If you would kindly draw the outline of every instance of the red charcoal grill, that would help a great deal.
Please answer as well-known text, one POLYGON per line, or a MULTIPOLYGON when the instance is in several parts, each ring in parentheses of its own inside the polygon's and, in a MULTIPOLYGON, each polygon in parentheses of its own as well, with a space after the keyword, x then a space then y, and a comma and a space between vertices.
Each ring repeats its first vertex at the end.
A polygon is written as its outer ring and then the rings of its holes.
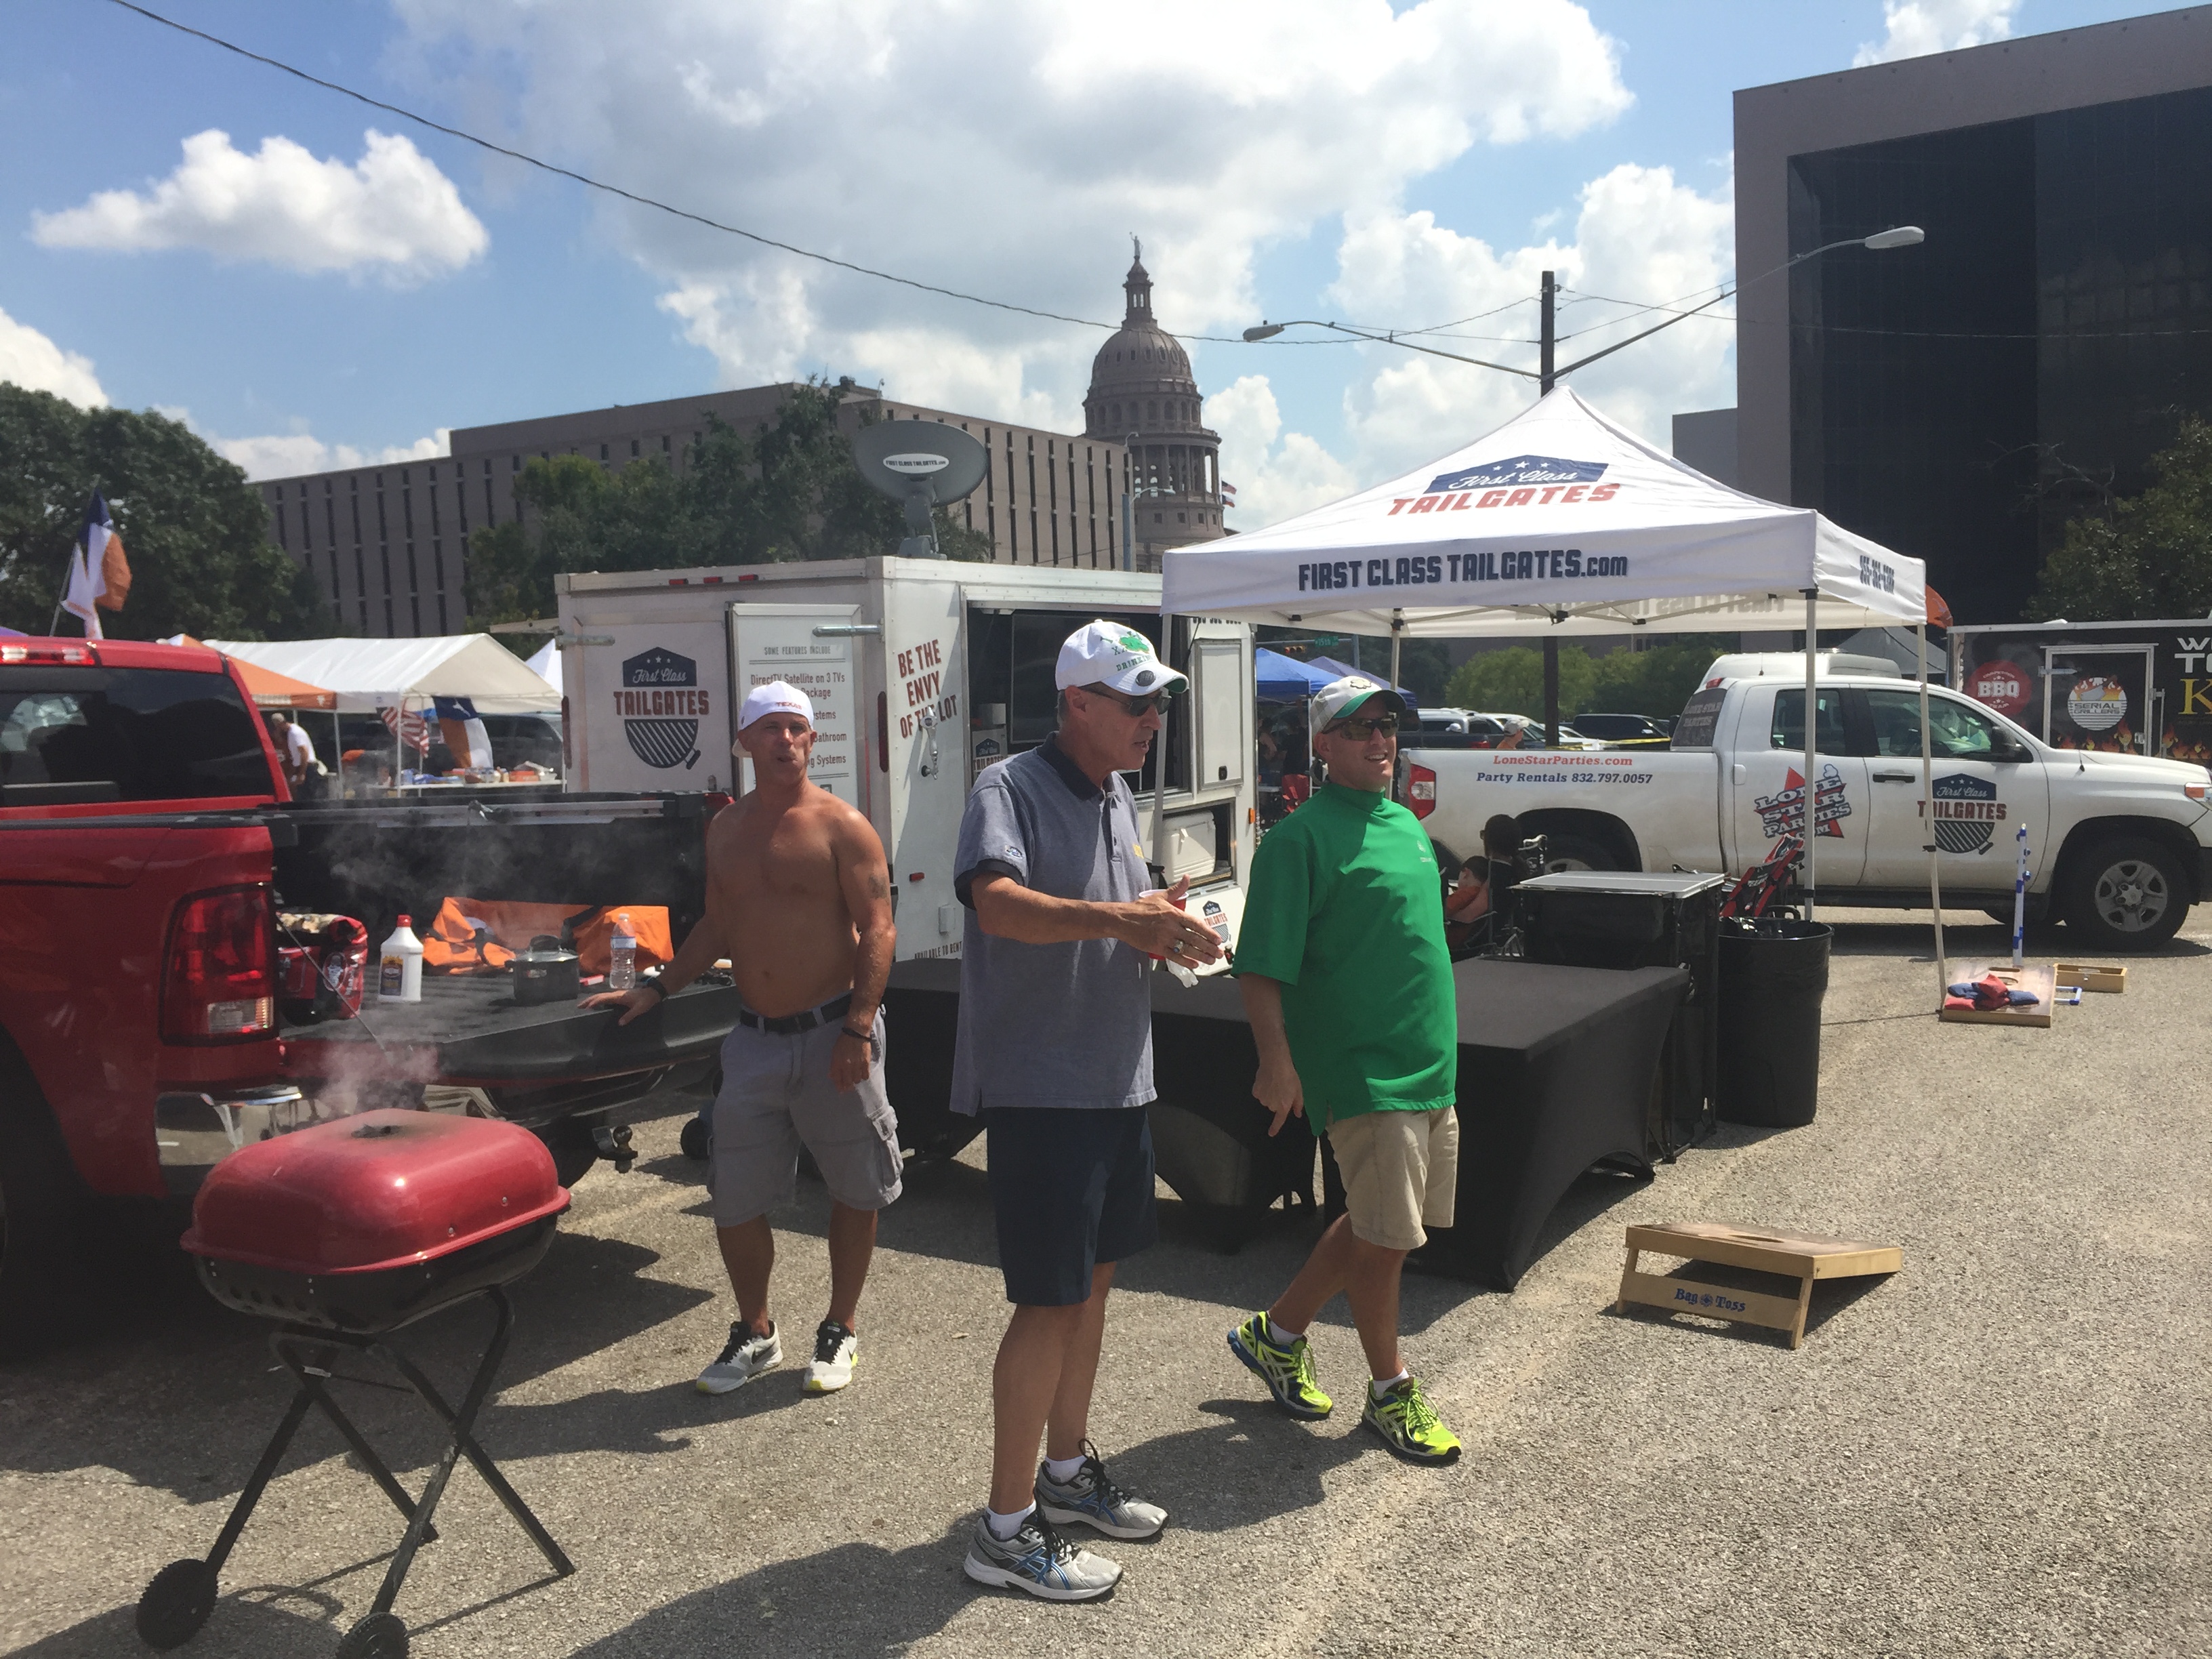
POLYGON ((184 1247, 196 1255, 202 1283, 226 1306, 282 1322, 269 1341, 299 1388, 207 1558, 173 1562, 153 1578, 138 1603, 136 1628, 149 1646, 168 1650, 191 1638, 212 1612, 222 1566, 311 1407, 327 1417, 408 1525, 371 1610, 346 1633, 339 1659, 404 1659, 406 1627, 392 1609, 419 1546, 436 1537, 431 1517, 459 1459, 465 1455, 560 1577, 574 1572, 572 1564, 475 1439, 472 1430, 508 1340, 514 1313, 504 1288, 544 1258, 568 1199, 544 1143, 516 1125, 418 1111, 375 1110, 251 1145, 216 1165, 198 1196, 184 1247), (328 1391, 331 1349, 347 1346, 388 1363, 450 1433, 419 1501, 412 1499, 328 1391), (386 1334, 478 1297, 492 1304, 494 1328, 456 1412, 386 1334))

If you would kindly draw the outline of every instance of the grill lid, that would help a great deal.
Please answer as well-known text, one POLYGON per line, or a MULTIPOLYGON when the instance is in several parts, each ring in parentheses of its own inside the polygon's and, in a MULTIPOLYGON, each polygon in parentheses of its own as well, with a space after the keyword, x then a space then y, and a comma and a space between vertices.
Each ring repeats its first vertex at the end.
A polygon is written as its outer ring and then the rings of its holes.
POLYGON ((557 1182, 550 1154, 537 1136, 513 1124, 437 1113, 384 1109, 343 1118, 246 1146, 216 1165, 198 1193, 183 1247, 198 1255, 307 1274, 374 1272, 428 1261, 566 1209, 569 1195, 557 1182))

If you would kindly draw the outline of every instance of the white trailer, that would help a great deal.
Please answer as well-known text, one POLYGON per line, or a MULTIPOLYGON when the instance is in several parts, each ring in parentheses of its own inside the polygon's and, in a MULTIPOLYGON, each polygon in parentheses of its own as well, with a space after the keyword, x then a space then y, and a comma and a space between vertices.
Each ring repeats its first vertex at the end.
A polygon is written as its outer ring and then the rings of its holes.
POLYGON ((1132 781, 1147 830, 1146 857, 1169 880, 1190 877, 1193 908, 1233 943, 1255 839, 1254 646, 1248 624, 1178 617, 1163 640, 1158 574, 874 557, 857 560, 567 575, 557 578, 569 790, 744 792, 750 763, 732 757, 733 711, 750 686, 781 678, 808 693, 817 713, 812 777, 866 813, 888 851, 896 895, 898 963, 959 956, 963 918, 952 886, 957 830, 969 787, 985 765, 1040 744, 1054 726, 1054 661, 1064 636, 1095 617, 1123 623, 1153 639, 1162 657, 1192 677, 1188 694, 1174 701, 1152 759, 1132 781))

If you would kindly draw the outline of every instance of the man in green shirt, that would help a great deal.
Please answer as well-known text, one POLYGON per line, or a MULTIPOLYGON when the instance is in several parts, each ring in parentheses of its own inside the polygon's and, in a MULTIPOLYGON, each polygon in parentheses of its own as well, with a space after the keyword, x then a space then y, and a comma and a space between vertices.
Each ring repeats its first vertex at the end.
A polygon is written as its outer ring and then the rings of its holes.
POLYGON ((1317 1388, 1306 1329, 1337 1292, 1346 1294, 1371 1375, 1361 1419, 1394 1452, 1413 1462, 1450 1463, 1462 1449, 1403 1362, 1396 1334, 1404 1256, 1426 1241, 1425 1227, 1452 1224, 1457 1169, 1456 1018, 1438 870, 1429 839, 1410 811, 1388 799, 1404 700, 1371 681, 1352 675, 1331 683, 1313 699, 1314 752, 1328 767, 1328 783, 1266 836, 1255 859, 1235 964, 1261 1061, 1253 1094, 1273 1115, 1271 1135, 1296 1111, 1328 1135, 1345 1180, 1347 1211, 1326 1231, 1302 1271, 1273 1307, 1237 1326, 1227 1343, 1287 1412, 1307 1419, 1328 1416, 1334 1402, 1317 1388))

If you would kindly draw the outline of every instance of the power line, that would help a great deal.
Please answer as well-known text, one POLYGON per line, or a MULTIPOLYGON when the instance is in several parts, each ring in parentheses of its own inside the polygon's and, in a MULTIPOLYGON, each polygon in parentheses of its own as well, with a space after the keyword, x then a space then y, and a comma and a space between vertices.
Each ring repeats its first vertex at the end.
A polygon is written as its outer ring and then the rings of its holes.
MULTIPOLYGON (((433 119, 161 15, 132 0, 112 0, 112 3, 157 24, 427 129, 606 194, 809 260, 857 274, 982 307, 1109 331, 1116 331, 1121 325, 1097 321, 968 293, 876 269, 788 243, 625 189, 433 119)), ((1237 337, 1170 334, 1170 337, 1205 343, 1247 343, 1237 337)), ((1279 343, 1301 345, 1339 343, 1301 341, 1279 343)))

